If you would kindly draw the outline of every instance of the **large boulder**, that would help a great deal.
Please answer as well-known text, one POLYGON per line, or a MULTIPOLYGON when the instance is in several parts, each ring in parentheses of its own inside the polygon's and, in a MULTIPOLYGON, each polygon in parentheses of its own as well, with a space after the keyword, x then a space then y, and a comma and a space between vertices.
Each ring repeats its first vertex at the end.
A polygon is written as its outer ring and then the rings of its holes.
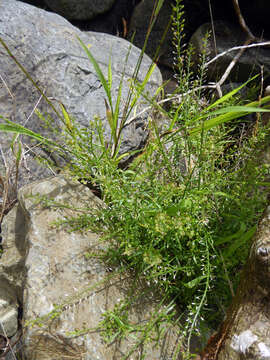
POLYGON ((259 37, 263 35, 269 38, 270 34, 269 22, 270 12, 270 3, 266 0, 251 0, 247 1, 243 0, 240 0, 239 3, 243 15, 247 23, 254 33, 259 37))
MULTIPOLYGON (((109 137, 110 130, 106 118, 106 111, 104 101, 106 95, 93 66, 75 37, 79 36, 85 44, 89 46, 92 53, 106 75, 110 58, 112 63, 112 95, 115 102, 121 77, 124 71, 120 118, 129 92, 129 83, 140 55, 140 50, 123 39, 100 33, 83 33, 73 26, 66 20, 58 15, 34 7, 16 0, 1 0, 0 5, 1 20, 0 25, 0 37, 7 45, 12 53, 51 100, 56 108, 60 100, 80 126, 89 126, 89 121, 93 120, 95 116, 99 116, 103 122, 106 136, 109 137)), ((45 129, 40 119, 33 110, 37 107, 44 114, 54 120, 53 128, 60 126, 54 112, 44 99, 40 99, 40 94, 31 82, 10 57, 2 45, 0 45, 0 63, 2 82, 0 89, 0 115, 17 122, 45 135, 54 136, 49 128, 45 129)), ((147 138, 147 132, 146 128, 147 114, 146 113, 124 129, 121 151, 125 152, 137 149, 143 146, 147 138)), ((162 78, 159 69, 154 70, 146 89, 151 97, 162 82, 162 78)), ((152 61, 144 55, 138 76, 138 80, 143 81, 152 61)), ((28 177, 30 181, 41 177, 43 171, 35 170, 35 165, 31 175, 27 174, 21 178, 20 184, 25 183, 23 179, 28 177)), ((4 151, 9 147, 10 137, 0 133, 1 146, 4 151)), ((28 149, 24 159, 26 164, 34 149, 28 149)), ((140 103, 136 110, 140 111, 144 105, 140 103)), ((30 171, 32 166, 26 166, 30 171)))
MULTIPOLYGON (((131 275, 114 270, 100 260, 99 254, 109 245, 100 241, 100 237, 91 232, 69 232, 67 227, 55 224, 70 219, 84 211, 88 211, 104 204, 84 186, 62 177, 57 177, 25 186, 19 192, 19 204, 6 216, 3 228, 3 261, 6 269, 0 268, 0 277, 9 283, 10 291, 17 294, 13 301, 14 308, 19 302, 23 309, 23 326, 22 349, 27 360, 52 360, 69 358, 86 360, 111 359, 119 359, 131 351, 133 358, 139 358, 143 349, 148 360, 170 359, 177 347, 177 327, 163 326, 163 330, 156 325, 155 316, 160 317, 160 297, 156 291, 145 284, 142 279, 137 280, 131 275), (152 335, 152 341, 143 343, 144 333, 138 333, 136 338, 131 330, 119 341, 114 341, 109 345, 104 342, 99 324, 104 318, 105 312, 122 305, 129 295, 128 307, 124 308, 128 319, 138 329, 144 324, 148 324, 148 330, 152 335), (24 225, 16 232, 19 223, 24 225), (9 265, 9 273, 4 272, 9 265), (14 272, 10 269, 12 261, 14 272)), ((0 281, 0 290, 3 286, 3 281, 0 281)))
POLYGON ((45 0, 45 3, 54 11, 68 19, 77 20, 88 20, 94 18, 96 15, 101 14, 109 10, 112 6, 115 0, 105 0, 101 1, 95 0, 97 1, 89 0, 45 0))

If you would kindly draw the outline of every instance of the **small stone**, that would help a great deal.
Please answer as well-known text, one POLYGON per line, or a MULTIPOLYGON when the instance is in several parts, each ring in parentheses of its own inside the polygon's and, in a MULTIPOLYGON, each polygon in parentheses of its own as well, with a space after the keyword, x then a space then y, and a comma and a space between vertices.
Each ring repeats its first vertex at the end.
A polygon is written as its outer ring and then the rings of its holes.
POLYGON ((7 300, 11 300, 13 299, 2 298, 2 294, 0 294, 0 335, 10 337, 16 334, 18 327, 18 323, 17 319, 18 315, 17 306, 9 301, 7 300))
POLYGON ((257 254, 261 257, 267 257, 269 253, 268 249, 265 247, 259 247, 257 251, 257 254))

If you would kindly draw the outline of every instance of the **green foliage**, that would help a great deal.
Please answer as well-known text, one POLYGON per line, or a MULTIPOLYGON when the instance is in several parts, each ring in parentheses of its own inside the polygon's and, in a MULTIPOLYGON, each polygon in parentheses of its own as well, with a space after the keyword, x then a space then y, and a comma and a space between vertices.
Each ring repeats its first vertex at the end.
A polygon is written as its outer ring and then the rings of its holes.
MULTIPOLYGON (((106 113, 111 132, 109 143, 105 138, 103 126, 99 118, 91 120, 88 128, 79 128, 61 103, 61 117, 65 132, 63 146, 9 121, 0 125, 0 130, 25 134, 69 156, 70 161, 68 169, 74 177, 98 187, 107 206, 68 220, 69 227, 74 230, 90 228, 101 233, 110 245, 106 254, 106 261, 128 270, 142 278, 151 286, 158 288, 166 300, 171 299, 186 316, 186 321, 181 324, 182 335, 187 335, 187 353, 189 349, 191 336, 204 318, 214 327, 224 317, 223 309, 227 307, 231 299, 231 292, 236 288, 240 270, 247 257, 251 240, 266 202, 268 167, 258 160, 261 150, 269 141, 269 128, 259 125, 254 135, 240 140, 232 135, 232 128, 238 127, 239 119, 249 113, 270 111, 259 107, 269 101, 269 97, 243 105, 235 103, 234 97, 242 86, 206 107, 201 104, 202 93, 196 90, 203 80, 203 73, 196 79, 191 69, 190 49, 181 49, 181 38, 183 27, 181 1, 175 2, 173 23, 176 49, 179 86, 177 91, 185 93, 183 102, 172 105, 166 114, 167 125, 161 130, 155 118, 149 121, 149 141, 127 170, 119 169, 119 163, 127 154, 119 155, 123 128, 142 94, 155 66, 150 68, 143 83, 133 82, 124 110, 124 117, 119 121, 123 76, 120 82, 119 91, 114 105, 112 99, 112 70, 110 61, 106 77, 88 47, 79 40, 94 67, 106 93, 106 113)), ((173 321, 169 312, 157 317, 143 329, 135 329, 129 324, 128 313, 131 298, 106 313, 101 324, 105 337, 109 342, 135 331, 143 335, 138 344, 150 334, 154 325, 173 321)), ((153 13, 153 20, 163 2, 159 1, 153 13)), ((153 98, 149 100, 157 109, 161 108, 153 98)))

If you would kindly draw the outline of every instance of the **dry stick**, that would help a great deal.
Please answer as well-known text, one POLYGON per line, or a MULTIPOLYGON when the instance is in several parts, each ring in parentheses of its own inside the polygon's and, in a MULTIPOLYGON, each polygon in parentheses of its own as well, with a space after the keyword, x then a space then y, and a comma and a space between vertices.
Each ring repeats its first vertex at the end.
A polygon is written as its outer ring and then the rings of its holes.
MULTIPOLYGON (((243 50, 243 51, 238 53, 234 59, 233 58, 232 62, 237 62, 235 61, 239 59, 245 49, 257 47, 261 47, 270 45, 270 41, 252 44, 246 44, 252 40, 247 40, 245 44, 245 45, 233 47, 219 54, 206 63, 204 66, 205 67, 216 61, 221 57, 233 51, 239 50, 243 50)), ((204 89, 215 89, 217 88, 216 83, 210 83, 207 85, 201 86, 194 89, 188 91, 182 94, 175 95, 157 102, 157 105, 161 105, 167 102, 171 101, 176 100, 180 103, 181 103, 184 97, 194 91, 198 91, 204 89)), ((127 121, 124 127, 125 127, 129 125, 134 121, 140 116, 142 115, 153 108, 152 105, 147 107, 142 110, 142 111, 130 118, 128 122, 127 121)), ((226 79, 235 64, 233 66, 230 64, 222 77, 222 84, 226 79)))
POLYGON ((240 46, 236 46, 229 49, 219 54, 210 60, 206 63, 205 62, 204 67, 206 67, 217 60, 219 58, 225 55, 230 52, 242 49, 246 49, 255 47, 259 47, 266 46, 270 45, 270 41, 266 41, 266 42, 255 43, 253 44, 240 46))
POLYGON ((229 65, 226 69, 224 73, 220 79, 216 84, 216 89, 220 98, 222 97, 222 94, 221 87, 228 77, 234 66, 235 66, 239 59, 241 57, 245 50, 245 46, 249 45, 249 43, 253 40, 251 39, 247 39, 245 43, 243 48, 240 49, 240 50, 235 56, 232 60, 229 65))
POLYGON ((10 343, 10 341, 8 337, 2 322, 0 320, 0 325, 2 329, 7 342, 8 347, 9 347, 11 352, 14 359, 15 360, 17 360, 16 356, 10 343))
MULTIPOLYGON (((222 85, 226 80, 231 72, 233 68, 236 64, 248 45, 253 41, 257 39, 250 30, 247 25, 243 16, 242 15, 239 5, 238 0, 232 0, 235 11, 238 17, 239 23, 242 29, 248 36, 247 40, 246 40, 244 45, 240 50, 235 56, 225 71, 223 75, 220 79, 216 84, 216 89, 218 93, 219 97, 222 97, 222 93, 221 88, 222 85)), ((208 66, 209 64, 211 62, 208 62, 208 66)))
POLYGON ((214 24, 213 15, 212 11, 211 0, 208 0, 209 14, 210 12, 211 24, 213 37, 214 45, 215 55, 217 55, 217 47, 216 40, 215 31, 214 24))
POLYGON ((12 167, 8 166, 3 151, 1 144, 0 145, 0 152, 4 163, 5 169, 5 177, 0 176, 1 184, 3 190, 1 195, 2 199, 0 214, 0 225, 6 212, 10 210, 13 206, 17 200, 16 196, 18 172, 17 165, 15 165, 16 167, 16 175, 15 186, 13 186, 13 193, 12 191, 13 196, 11 198, 9 197, 10 191, 10 186, 12 186, 11 176, 12 174, 12 167))
MULTIPOLYGON (((157 105, 161 105, 167 102, 174 101, 172 100, 177 100, 179 103, 180 104, 185 96, 195 91, 197 91, 205 89, 215 89, 215 82, 214 84, 204 85, 190 90, 182 94, 175 95, 159 101, 155 104, 157 105)), ((125 123, 124 127, 128 126, 129 125, 136 120, 137 120, 138 117, 142 115, 146 112, 154 108, 152 107, 154 106, 150 105, 145 108, 137 114, 130 118, 129 121, 125 123)))
POLYGON ((5 177, 3 181, 2 182, 1 180, 3 189, 2 196, 2 200, 0 218, 0 223, 1 225, 2 221, 7 203, 8 201, 8 182, 10 170, 7 164, 2 148, 1 144, 0 146, 0 149, 1 153, 5 168, 5 177))
POLYGON ((238 0, 232 0, 235 11, 238 18, 239 23, 243 31, 247 34, 249 39, 253 41, 257 39, 256 38, 251 31, 247 25, 241 12, 239 5, 238 0))
POLYGON ((0 73, 0 79, 3 83, 11 97, 14 99, 14 95, 12 93, 3 77, 2 77, 0 73))
MULTIPOLYGON (((37 102, 34 106, 30 114, 25 121, 23 125, 25 127, 27 123, 32 116, 36 109, 43 97, 43 95, 40 95, 40 96, 37 102)), ((14 143, 16 142, 20 134, 17 134, 15 138, 14 143)), ((43 93, 45 96, 45 91, 43 93)))

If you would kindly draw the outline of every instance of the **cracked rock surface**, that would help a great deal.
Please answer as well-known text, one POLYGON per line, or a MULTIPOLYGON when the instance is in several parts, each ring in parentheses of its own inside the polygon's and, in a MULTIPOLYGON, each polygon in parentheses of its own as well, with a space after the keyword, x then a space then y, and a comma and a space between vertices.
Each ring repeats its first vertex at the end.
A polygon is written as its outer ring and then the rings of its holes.
MULTIPOLYGON (((0 270, 0 277, 9 285, 9 290, 13 295, 13 306, 21 302, 23 309, 22 327, 23 325, 22 349, 27 360, 49 360, 69 358, 82 360, 119 359, 133 349, 138 340, 131 335, 107 345, 102 336, 99 325, 106 310, 111 310, 132 293, 132 301, 128 311, 128 319, 137 326, 152 322, 156 309, 160 309, 160 297, 153 288, 149 288, 141 279, 135 280, 129 275, 110 269, 96 256, 86 256, 86 254, 97 254, 109 245, 100 241, 99 236, 91 232, 69 232, 65 226, 56 226, 54 222, 78 215, 77 209, 87 209, 88 213, 93 207, 104 206, 102 202, 92 194, 88 188, 63 177, 56 177, 24 186, 19 192, 19 202, 5 218, 3 225, 3 264, 0 270)), ((169 359, 177 348, 178 340, 178 328, 170 327, 164 328, 163 336, 158 336, 153 325, 153 340, 144 345, 147 360, 169 359)), ((134 350, 134 359, 140 358, 141 346, 134 350)), ((0 290, 5 282, 0 281, 0 290)))
MULTIPOLYGON (((70 115, 75 119, 78 126, 85 127, 97 116, 101 119, 105 130, 105 135, 108 139, 110 135, 110 128, 106 118, 106 112, 104 100, 106 95, 93 66, 78 41, 77 36, 88 46, 103 72, 107 75, 109 61, 111 57, 112 71, 112 97, 115 104, 122 74, 124 71, 120 117, 121 118, 125 100, 128 95, 130 82, 141 51, 126 40, 107 34, 91 32, 84 33, 73 26, 65 19, 58 15, 15 0, 1 0, 0 5, 1 20, 0 25, 0 37, 6 44, 12 53, 54 105, 59 111, 59 101, 63 103, 70 115), (125 65, 125 60, 128 53, 128 58, 125 65)), ((2 116, 17 123, 22 124, 34 131, 46 136, 58 139, 57 135, 53 133, 52 129, 60 128, 61 124, 52 109, 27 77, 15 63, 0 43, 0 63, 1 75, 5 83, 1 82, 0 91, 0 107, 2 116), (53 119, 52 128, 46 128, 34 111, 35 107, 44 115, 53 119)), ((142 148, 147 140, 147 112, 124 129, 122 143, 120 152, 124 153, 142 148)), ((24 175, 20 179, 20 186, 37 179, 48 176, 48 170, 38 165, 32 166, 32 158, 36 151, 29 139, 23 138, 24 142, 31 147, 31 152, 26 147, 26 166, 30 171, 24 171, 24 175)), ((160 72, 156 67, 145 90, 151 98, 162 82, 162 77, 160 72)), ((138 76, 138 80, 143 81, 151 63, 150 58, 144 55, 138 76)), ((12 137, 0 132, 0 142, 5 153, 8 148, 12 137)), ((140 102, 136 108, 137 114, 146 105, 140 102)))

